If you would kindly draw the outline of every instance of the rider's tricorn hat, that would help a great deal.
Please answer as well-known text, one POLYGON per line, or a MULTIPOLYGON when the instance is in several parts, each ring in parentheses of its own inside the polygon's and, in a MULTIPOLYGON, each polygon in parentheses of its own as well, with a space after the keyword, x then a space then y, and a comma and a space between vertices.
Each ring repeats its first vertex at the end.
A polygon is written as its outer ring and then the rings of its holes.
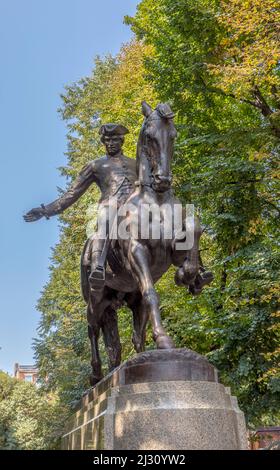
POLYGON ((123 136, 128 133, 129 133, 129 130, 124 126, 120 124, 116 124, 111 123, 103 125, 102 125, 99 131, 99 133, 102 137, 107 136, 111 136, 115 135, 119 136, 123 136))

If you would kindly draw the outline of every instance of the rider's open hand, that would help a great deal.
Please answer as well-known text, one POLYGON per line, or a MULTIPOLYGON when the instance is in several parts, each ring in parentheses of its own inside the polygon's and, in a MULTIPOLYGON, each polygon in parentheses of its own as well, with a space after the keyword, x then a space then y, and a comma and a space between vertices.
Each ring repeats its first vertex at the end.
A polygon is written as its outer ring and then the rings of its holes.
POLYGON ((26 213, 23 217, 26 222, 33 222, 38 220, 41 219, 44 215, 43 209, 40 207, 36 208, 34 208, 30 211, 26 213))

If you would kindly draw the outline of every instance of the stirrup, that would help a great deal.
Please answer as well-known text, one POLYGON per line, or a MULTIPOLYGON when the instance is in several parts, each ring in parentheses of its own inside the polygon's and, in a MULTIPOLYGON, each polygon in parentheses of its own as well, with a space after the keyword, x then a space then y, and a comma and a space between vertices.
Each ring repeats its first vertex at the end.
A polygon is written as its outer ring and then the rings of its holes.
POLYGON ((105 269, 103 266, 97 265, 95 269, 91 273, 89 277, 89 279, 90 285, 92 290, 100 290, 104 287, 105 279, 105 269))

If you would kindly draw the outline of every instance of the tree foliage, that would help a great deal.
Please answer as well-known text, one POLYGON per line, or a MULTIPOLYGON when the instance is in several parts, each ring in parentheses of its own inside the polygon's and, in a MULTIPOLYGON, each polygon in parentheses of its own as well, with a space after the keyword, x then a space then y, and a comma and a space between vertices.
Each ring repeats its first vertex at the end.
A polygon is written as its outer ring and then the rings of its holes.
POLYGON ((61 416, 61 411, 65 414, 54 398, 43 396, 37 388, 32 384, 17 380, 0 371, 0 449, 5 450, 30 450, 55 448, 62 430, 63 419, 61 416))
MULTIPOLYGON (((144 98, 153 106, 159 101, 169 101, 176 112, 176 124, 179 132, 173 164, 175 190, 181 201, 194 203, 205 226, 202 248, 204 263, 214 271, 215 282, 197 298, 192 298, 185 290, 174 287, 172 268, 158 284, 163 321, 179 347, 188 347, 206 355, 217 367, 224 383, 232 387, 250 424, 273 424, 279 414, 280 377, 279 364, 279 252, 278 235, 279 205, 279 62, 277 27, 279 8, 273 0, 255 1, 219 0, 141 0, 134 18, 125 18, 135 33, 135 40, 124 46, 117 57, 96 58, 92 75, 65 89, 61 114, 68 124, 68 165, 60 171, 72 181, 84 164, 103 153, 98 134, 99 123, 120 121, 130 129, 124 152, 132 158, 135 154, 137 137, 141 123, 140 103, 144 98)), ((60 217, 61 239, 53 252, 49 284, 45 287, 38 306, 41 313, 40 334, 35 346, 42 379, 48 377, 46 388, 57 392, 63 403, 73 403, 88 386, 89 358, 85 307, 81 299, 79 284, 79 259, 89 217, 88 207, 98 199, 97 190, 93 188, 60 217)), ((131 315, 124 308, 119 315, 124 359, 132 354, 131 337, 131 315)))
POLYGON ((279 269, 278 227, 279 211, 278 201, 279 187, 279 138, 277 124, 279 88, 279 70, 276 58, 279 45, 274 27, 279 11, 275 1, 254 2, 254 9, 251 2, 204 0, 157 0, 152 2, 144 0, 139 4, 135 18, 127 18, 138 38, 153 47, 154 55, 145 58, 147 73, 161 100, 169 100, 177 111, 180 133, 173 169, 176 179, 178 194, 182 200, 194 202, 200 211, 207 230, 204 249, 215 274, 215 283, 199 299, 189 300, 184 309, 193 310, 193 321, 182 312, 183 325, 170 318, 170 322, 179 335, 178 346, 192 338, 191 346, 204 353, 216 364, 225 383, 232 386, 250 422, 258 422, 279 409, 279 316, 277 312, 279 297, 278 277, 279 269), (264 61, 255 71, 257 58, 264 61))

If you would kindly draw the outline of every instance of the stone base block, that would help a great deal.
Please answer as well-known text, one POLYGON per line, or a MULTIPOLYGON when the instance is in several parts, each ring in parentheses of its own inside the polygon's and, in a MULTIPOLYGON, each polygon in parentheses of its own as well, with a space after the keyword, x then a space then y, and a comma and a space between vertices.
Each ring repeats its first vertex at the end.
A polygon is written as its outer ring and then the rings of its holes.
POLYGON ((133 450, 232 450, 247 449, 247 436, 244 416, 238 407, 236 398, 231 396, 230 390, 218 382, 216 370, 205 358, 191 351, 184 350, 152 351, 142 353, 124 364, 87 393, 77 407, 76 412, 69 422, 63 440, 63 449, 133 450))
POLYGON ((237 407, 234 399, 221 384, 212 382, 186 382, 143 383, 133 387, 129 386, 119 387, 112 390, 112 394, 108 401, 108 405, 105 420, 105 448, 124 450, 128 449, 139 450, 180 450, 185 449, 200 450, 229 449, 234 450, 247 448, 247 437, 243 414, 237 407))

